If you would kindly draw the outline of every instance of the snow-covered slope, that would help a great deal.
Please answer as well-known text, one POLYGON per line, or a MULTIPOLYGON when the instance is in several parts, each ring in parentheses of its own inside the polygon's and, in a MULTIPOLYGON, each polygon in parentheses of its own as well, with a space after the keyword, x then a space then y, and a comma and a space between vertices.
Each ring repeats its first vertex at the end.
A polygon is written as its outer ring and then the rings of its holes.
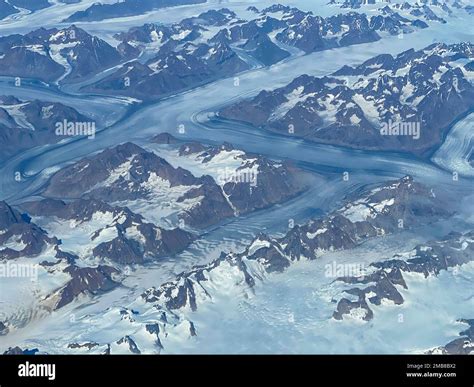
MULTIPOLYGON (((429 189, 407 178, 370 188, 361 193, 358 200, 350 200, 338 210, 321 219, 293 228, 284 237, 275 239, 261 234, 241 253, 224 253, 217 259, 206 265, 199 266, 178 275, 176 279, 145 291, 142 296, 123 307, 114 306, 95 316, 83 316, 75 320, 73 331, 93 321, 94 325, 79 335, 67 334, 59 343, 45 345, 39 340, 32 341, 43 351, 54 353, 59 352, 84 353, 127 353, 173 351, 173 348, 187 348, 199 334, 201 326, 194 323, 194 317, 199 318, 199 313, 205 313, 211 305, 221 305, 222 300, 242 297, 253 298, 263 284, 275 276, 288 270, 299 261, 316 261, 324 252, 339 251, 353 248, 369 238, 401 232, 399 220, 404 218, 407 229, 451 215, 442 208, 440 199, 429 189), (349 220, 348 210, 352 213, 362 203, 371 208, 368 214, 361 210, 361 218, 349 220), (107 335, 103 334, 105 325, 114 326, 107 335), (424 211, 427 216, 423 218, 414 215, 424 211)), ((454 237, 431 245, 453 250, 460 243, 466 251, 471 248, 471 236, 459 236, 464 241, 458 242, 454 237)), ((470 261, 463 252, 456 264, 470 261)), ((425 267, 430 270, 430 257, 426 255, 425 267)), ((428 248, 419 247, 418 251, 430 252, 428 248)))

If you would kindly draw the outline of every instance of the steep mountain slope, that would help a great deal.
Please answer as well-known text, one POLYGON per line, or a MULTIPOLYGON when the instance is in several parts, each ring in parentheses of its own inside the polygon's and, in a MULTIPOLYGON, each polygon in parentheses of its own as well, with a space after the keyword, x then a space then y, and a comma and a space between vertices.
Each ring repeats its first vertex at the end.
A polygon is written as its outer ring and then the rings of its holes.
MULTIPOLYGON (((0 160, 10 156, 22 150, 40 145, 58 142, 68 138, 67 130, 57 132, 58 125, 65 122, 86 124, 90 122, 89 128, 93 128, 92 123, 96 126, 94 121, 70 107, 60 103, 35 100, 21 100, 11 96, 0 96, 0 145, 2 149, 0 160)), ((96 133, 84 131, 83 136, 91 135, 96 133)), ((77 135, 76 131, 72 131, 71 136, 77 135)))
POLYGON ((115 65, 128 58, 139 53, 124 44, 115 49, 103 40, 89 34, 75 25, 59 30, 55 28, 51 29, 42 28, 23 35, 18 34, 0 37, 0 75, 27 78, 34 78, 47 82, 66 83, 77 82, 83 79, 115 65))
POLYGON ((435 44, 419 51, 409 50, 395 57, 383 54, 375 57, 354 68, 345 66, 329 77, 318 78, 302 75, 286 86, 272 91, 263 91, 253 99, 242 101, 221 110, 220 117, 247 122, 255 126, 310 140, 362 149, 389 150, 402 150, 417 154, 424 154, 439 146, 449 126, 474 107, 474 86, 470 81, 474 74, 463 67, 463 62, 474 56, 473 46, 469 42, 451 45, 435 44))

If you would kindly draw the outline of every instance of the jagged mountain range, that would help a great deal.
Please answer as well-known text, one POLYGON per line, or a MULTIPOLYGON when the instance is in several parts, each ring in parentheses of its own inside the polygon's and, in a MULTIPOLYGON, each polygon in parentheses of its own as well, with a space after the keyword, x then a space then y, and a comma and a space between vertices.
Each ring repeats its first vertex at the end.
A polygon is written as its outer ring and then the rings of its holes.
MULTIPOLYGON (((30 296, 37 299, 42 309, 51 310, 59 308, 69 303, 82 294, 96 294, 100 292, 110 290, 119 284, 114 275, 119 272, 110 265, 98 265, 87 267, 77 264, 77 256, 60 249, 61 242, 58 238, 51 236, 43 229, 34 223, 29 216, 18 211, 2 201, 0 205, 1 232, 0 239, 0 257, 3 262, 9 262, 27 267, 33 267, 27 265, 37 265, 38 277, 41 281, 41 290, 35 289, 30 296)), ((4 321, 5 333, 13 327, 12 322, 4 321)), ((19 321, 18 324, 22 325, 25 321, 19 321)), ((7 308, 6 303, 2 308, 7 308)), ((2 310, 3 316, 6 310, 2 310)))
POLYGON ((0 146, 3 152, 0 156, 0 160, 10 157, 16 153, 26 149, 45 144, 54 143, 64 140, 66 136, 57 135, 56 130, 56 125, 65 121, 70 122, 95 122, 94 120, 80 113, 73 108, 57 102, 49 102, 37 100, 21 100, 12 96, 0 96, 0 146))
POLYGON ((73 199, 82 198, 102 200, 119 205, 124 203, 133 210, 164 225, 182 224, 192 228, 205 228, 216 224, 224 220, 281 202, 296 195, 304 190, 304 185, 298 178, 298 172, 289 165, 272 162, 264 158, 248 155, 227 145, 207 148, 200 144, 183 144, 175 162, 179 164, 179 157, 186 157, 196 166, 207 163, 198 177, 180 166, 175 167, 159 156, 160 152, 148 151, 132 143, 128 143, 106 150, 95 156, 89 157, 59 171, 51 179, 44 191, 43 195, 47 197, 73 199), (212 165, 215 160, 221 160, 221 164, 215 166, 213 176, 208 175, 207 167, 212 165), (207 151, 208 159, 202 159, 207 151))
POLYGON ((45 199, 40 201, 26 203, 21 206, 36 222, 42 224, 53 233, 58 228, 58 223, 68 231, 63 231, 64 235, 63 239, 67 238, 69 242, 79 235, 85 234, 85 250, 78 245, 77 250, 70 250, 84 259, 93 257, 100 260, 107 259, 120 264, 143 264, 146 259, 155 259, 165 256, 172 256, 181 251, 191 243, 195 237, 191 234, 178 228, 167 230, 146 222, 143 217, 131 211, 125 207, 114 207, 102 201, 81 199, 67 203, 61 200, 45 199), (54 226, 50 226, 51 219, 55 219, 54 226))
POLYGON ((143 13, 162 8, 178 6, 204 3, 206 0, 124 0, 109 4, 107 3, 96 2, 86 9, 82 11, 77 11, 64 20, 64 22, 70 22, 99 21, 107 19, 139 15, 143 13))
MULTIPOLYGON (((284 87, 277 76, 276 89, 255 93, 246 85, 242 95, 225 106, 215 95, 208 98, 220 107, 190 119, 208 117, 208 128, 224 126, 225 131, 209 130, 209 143, 194 142, 178 129, 175 136, 165 131, 149 138, 148 117, 168 131, 175 117, 190 117, 193 102, 186 93, 165 101, 158 100, 230 76, 238 86, 240 72, 256 70, 256 75, 278 71, 280 61, 283 69, 314 61, 317 70, 318 51, 380 50, 380 43, 362 46, 385 38, 403 47, 413 47, 405 39, 426 39, 426 32, 416 32, 430 27, 445 33, 459 15, 472 10, 461 1, 423 0, 415 4, 367 0, 330 1, 324 17, 279 3, 261 9, 240 3, 195 14, 192 7, 182 8, 190 17, 168 24, 154 23, 152 11, 165 7, 200 4, 201 0, 128 0, 107 4, 97 3, 68 17, 58 26, 59 3, 74 3, 82 0, 40 0, 33 7, 30 0, 0 0, 0 18, 10 32, 17 22, 23 32, 30 13, 52 6, 55 17, 48 28, 0 37, 0 76, 31 78, 17 96, 0 96, 0 162, 5 173, 22 174, 22 185, 9 187, 8 202, 0 201, 0 275, 1 279, 0 338, 14 344, 5 354, 64 353, 99 354, 196 352, 214 326, 218 338, 232 333, 226 327, 255 322, 234 306, 240 301, 258 314, 269 316, 277 298, 302 278, 301 289, 309 284, 318 305, 301 320, 276 314, 271 335, 280 334, 285 346, 314 327, 329 326, 318 338, 329 341, 348 328, 377 326, 371 334, 380 335, 387 316, 420 301, 418 284, 453 280, 460 269, 469 277, 474 254, 472 221, 454 212, 462 207, 469 177, 451 176, 427 160, 443 142, 453 124, 473 110, 474 46, 469 42, 450 44, 439 43, 394 55, 382 54, 323 76, 300 75, 284 87), (24 153, 29 148, 60 142, 68 136, 55 133, 57 123, 99 123, 101 130, 118 116, 98 113, 115 105, 122 113, 109 132, 100 133, 98 144, 70 141, 24 153), (366 268, 356 274, 319 277, 322 266, 332 257, 351 266, 358 258, 366 268), (252 133, 248 146, 270 155, 254 154, 222 141, 235 135, 263 129, 276 133, 252 133), (129 28, 135 19, 126 19, 127 31, 102 20, 138 15, 149 23, 129 28), (297 162, 282 160, 271 139, 283 146, 282 135, 301 138, 290 141, 284 155, 297 162), (338 181, 339 167, 355 160, 351 181, 338 181), (63 103, 35 99, 56 93, 66 96, 63 103), (108 96, 86 113, 87 96, 99 101, 101 93, 108 96), (317 162, 327 156, 342 156, 335 166, 317 162), (317 145, 313 142, 378 152, 363 152, 317 145), (35 270, 25 276, 9 275, 7 270, 35 270), (79 28, 69 23, 93 21, 79 28), (302 224, 294 225, 292 209, 302 224), (349 194, 340 200, 346 182, 349 194), (177 104, 167 112, 154 111, 177 104)), ((428 353, 473 353, 472 320, 462 304, 436 323, 463 325, 446 339, 429 338, 430 345, 415 345, 428 353)), ((228 351, 253 350, 261 345, 237 344, 236 336, 222 341, 228 351)), ((294 302, 289 311, 301 310, 290 294, 301 287, 299 283, 283 297, 294 302)), ((215 84, 189 94, 206 96, 215 84)), ((162 13, 175 19, 180 10, 167 9, 162 13)), ((296 295, 308 307, 315 301, 296 295)), ((232 88, 231 78, 218 86, 232 88)), ((12 79, 1 80, 13 91, 12 79)), ((388 349, 377 344, 363 348, 388 349)))
MULTIPOLYGON (((38 310, 55 310, 63 307, 80 297, 96 295, 116 288, 136 265, 142 265, 181 253, 199 237, 200 230, 222 221, 285 201, 301 193, 307 187, 298 180, 301 172, 286 163, 276 162, 257 155, 248 154, 227 144, 217 146, 179 140, 166 132, 154 137, 150 145, 155 150, 146 150, 132 143, 125 143, 65 167, 52 176, 43 193, 44 199, 29 200, 14 208, 2 201, 0 211, 0 261, 23 265, 37 265, 41 286, 29 296, 36 304, 38 310), (193 169, 194 174, 179 166, 180 162, 193 169), (178 166, 173 166, 158 154, 162 154, 178 166)), ((2 321, 5 332, 20 327, 27 322, 23 319, 10 317, 2 321)))
MULTIPOLYGON (((413 181, 409 176, 402 179, 367 188, 345 202, 340 208, 320 219, 316 219, 305 225, 296 226, 281 238, 272 238, 263 234, 259 236, 241 253, 222 253, 219 258, 206 265, 199 266, 178 275, 175 280, 147 290, 134 303, 122 308, 111 308, 105 312, 107 321, 120 327, 118 336, 111 341, 100 342, 87 340, 87 334, 81 335, 71 342, 64 341, 53 350, 75 353, 130 353, 166 351, 167 343, 176 340, 185 340, 199 334, 199 327, 192 322, 192 314, 222 293, 258 292, 258 284, 268 276, 285 271, 290 265, 300 260, 317 260, 325 252, 349 249, 369 238, 375 238, 400 231, 400 219, 404 220, 404 227, 412 228, 450 216, 449 212, 444 209, 442 195, 437 195, 429 188, 413 181), (419 213, 425 213, 425 217, 418 217, 419 213)), ((385 278, 377 271, 384 271, 388 274, 395 265, 400 271, 413 271, 432 275, 451 266, 467 263, 473 257, 466 252, 472 248, 472 235, 452 234, 443 241, 437 241, 416 249, 416 254, 408 254, 395 259, 374 263, 374 272, 363 278, 368 281, 385 278), (442 258, 453 253, 458 254, 447 262, 442 258)), ((376 295, 366 292, 372 302, 390 297, 386 284, 375 282, 376 295)), ((348 278, 335 280, 353 283, 348 278)), ((392 279, 391 286, 401 283, 392 279)), ((84 323, 92 316, 84 316, 84 323)))
POLYGON ((207 265, 197 267, 189 272, 183 273, 174 281, 155 289, 150 289, 143 296, 147 302, 157 302, 172 310, 183 308, 197 309, 198 303, 212 297, 206 289, 206 284, 212 276, 212 271, 230 270, 233 284, 240 284, 252 288, 264 273, 284 272, 293 262, 305 259, 314 261, 325 252, 352 249, 366 239, 401 231, 399 220, 403 220, 403 228, 411 228, 443 217, 447 217, 451 214, 443 209, 439 200, 430 189, 413 181, 409 176, 397 181, 390 182, 362 193, 360 199, 349 201, 340 208, 327 216, 293 228, 284 237, 277 239, 264 235, 259 235, 243 253, 222 254, 217 260, 207 265), (424 218, 414 215, 420 213, 426 214, 424 218))
POLYGON ((259 12, 257 17, 249 21, 239 19, 234 12, 226 8, 204 12, 197 17, 185 19, 173 25, 146 24, 140 27, 133 27, 127 32, 114 35, 125 45, 141 50, 160 51, 145 63, 139 60, 128 63, 114 73, 83 89, 87 92, 114 92, 142 99, 157 98, 211 81, 217 77, 227 77, 249 69, 255 60, 262 65, 268 66, 291 56, 286 47, 295 48, 307 53, 345 46, 376 41, 381 38, 378 32, 387 32, 391 34, 410 33, 419 28, 427 28, 427 24, 421 21, 402 17, 396 13, 369 17, 355 12, 324 18, 288 6, 274 5, 259 12), (248 57, 253 58, 249 63, 248 57))
POLYGON ((474 87, 471 81, 474 74, 464 65, 474 57, 473 45, 467 42, 453 45, 435 44, 418 51, 412 49, 395 56, 382 54, 370 59, 356 67, 344 66, 331 76, 319 78, 306 75, 300 76, 284 87, 270 91, 263 91, 254 98, 242 101, 224 108, 219 113, 220 117, 246 122, 254 126, 314 141, 347 146, 361 149, 402 150, 420 155, 428 153, 440 144, 451 124, 474 107, 474 87))
MULTIPOLYGON (((146 24, 141 27, 133 27, 127 32, 116 34, 119 44, 115 47, 73 25, 64 29, 36 30, 24 35, 16 34, 0 38, 0 75, 40 79, 45 82, 73 83, 138 57, 144 45, 153 48, 156 54, 144 63, 137 60, 125 64, 115 72, 84 88, 84 91, 105 92, 115 92, 144 99, 157 98, 223 77, 247 70, 255 60, 262 65, 271 65, 290 56, 285 46, 296 48, 306 53, 350 45, 376 41, 380 39, 379 33, 406 34, 429 26, 421 20, 412 18, 413 15, 401 16, 397 11, 386 7, 378 15, 370 16, 353 12, 323 18, 290 6, 274 5, 257 12, 255 19, 248 21, 239 19, 236 14, 228 9, 212 10, 171 25, 146 24), (21 62, 22 66, 11 66, 21 62)), ((90 9, 128 7, 127 1, 115 4, 93 4, 90 9)))
POLYGON ((32 78, 51 83, 66 83, 77 82, 93 75, 101 71, 114 66, 125 60, 139 54, 133 47, 123 44, 113 47, 103 40, 86 32, 82 29, 73 25, 67 28, 59 29, 54 28, 50 29, 40 28, 24 35, 17 34, 0 37, 0 75, 24 78, 32 78))
POLYGON ((374 314, 370 307, 370 304, 376 305, 387 304, 399 305, 403 303, 404 299, 398 288, 408 289, 404 277, 404 273, 418 273, 426 277, 439 275, 440 271, 456 268, 474 260, 474 231, 465 234, 455 233, 448 235, 445 239, 418 246, 411 251, 396 256, 392 259, 372 263, 367 271, 356 277, 344 277, 336 280, 356 287, 345 290, 346 297, 340 299, 333 317, 339 320, 343 319, 346 315, 362 320, 369 321, 374 318, 374 314))

